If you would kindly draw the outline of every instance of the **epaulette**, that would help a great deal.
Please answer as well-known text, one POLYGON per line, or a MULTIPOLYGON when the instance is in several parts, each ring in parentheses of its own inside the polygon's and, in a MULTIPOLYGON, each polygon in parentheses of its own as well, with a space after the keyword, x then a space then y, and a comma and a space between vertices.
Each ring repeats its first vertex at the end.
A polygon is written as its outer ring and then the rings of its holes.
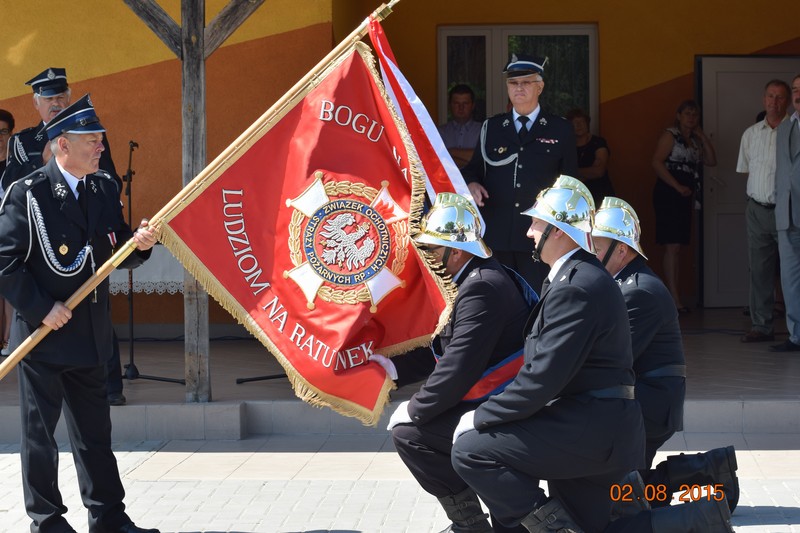
POLYGON ((18 180, 11 183, 6 190, 0 203, 0 213, 2 213, 6 202, 11 196, 13 191, 17 189, 20 189, 25 192, 31 189, 36 185, 44 181, 48 181, 47 175, 42 170, 38 170, 24 178, 18 180))
POLYGON ((627 285, 633 285, 638 287, 639 283, 639 272, 633 272, 626 278, 617 280, 620 287, 627 285))
POLYGON ((94 173, 95 176, 103 178, 110 180, 115 181, 114 178, 106 171, 101 169, 94 173))
POLYGON ((18 131, 16 135, 20 135, 27 134, 31 132, 35 132, 36 131, 36 127, 28 127, 18 131))
POLYGON ((43 181, 49 181, 46 173, 42 170, 38 170, 16 181, 10 185, 8 190, 10 191, 14 186, 21 187, 25 190, 29 190, 39 183, 43 181))
POLYGON ((106 171, 101 169, 96 172, 93 175, 99 178, 108 180, 113 183, 116 190, 117 195, 121 194, 120 186, 119 182, 109 173, 106 171))

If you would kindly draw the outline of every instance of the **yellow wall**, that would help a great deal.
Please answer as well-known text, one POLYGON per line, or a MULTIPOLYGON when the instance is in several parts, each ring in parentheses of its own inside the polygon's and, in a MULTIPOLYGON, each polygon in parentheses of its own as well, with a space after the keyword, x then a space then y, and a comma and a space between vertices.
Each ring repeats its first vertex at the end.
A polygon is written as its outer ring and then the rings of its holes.
MULTIPOLYGON (((69 81, 79 81, 112 74, 176 58, 167 48, 121 0, 82 0, 71 2, 52 0, 39 0, 28 2, 13 0, 0 0, 0 12, 3 22, 3 31, 0 37, 0 100, 30 92, 23 83, 48 66, 67 66, 69 81)), ((267 0, 237 30, 222 46, 229 46, 251 40, 284 33, 317 24, 331 22, 331 0, 267 0)), ((180 25, 180 0, 155 0, 180 25)), ((229 0, 206 0, 206 22, 208 25, 229 0)))
MULTIPOLYGON (((89 91, 102 122, 106 128, 118 173, 123 174, 128 167, 128 140, 134 140, 140 145, 133 155, 134 179, 132 193, 133 220, 153 215, 181 189, 181 64, 167 48, 121 0, 80 0, 68 4, 53 0, 30 2, 0 0, 4 29, 0 36, 0 105, 14 113, 18 131, 40 121, 32 105, 31 91, 23 83, 49 66, 66 68, 74 100, 89 91), (44 4, 57 9, 42 9, 44 4)), ((207 93, 207 154, 210 162, 332 48, 331 0, 302 0, 302 10, 294 0, 268 0, 206 61, 207 93)), ((138 323, 182 322, 182 296, 137 295, 135 316, 138 323)), ((124 297, 117 297, 113 305, 115 323, 128 319, 124 297)), ((207 0, 207 24, 229 0, 207 0)), ((180 18, 179 0, 158 0, 174 18, 180 18)), ((212 322, 231 322, 229 315, 212 304, 211 315, 212 322)))
MULTIPOLYGON (((596 23, 599 30, 600 117, 593 117, 612 147, 610 170, 619 194, 632 202, 642 216, 646 248, 655 266, 661 258, 652 241, 653 222, 649 196, 655 179, 649 163, 658 132, 670 123, 677 103, 694 95, 692 73, 696 54, 742 54, 765 53, 800 55, 800 29, 793 17, 766 13, 762 6, 753 1, 681 0, 665 3, 636 0, 573 0, 568 2, 457 0, 401 0, 383 24, 400 66, 433 115, 437 117, 437 28, 442 25, 596 23)), ((180 135, 180 63, 121 0, 82 0, 73 2, 0 0, 4 30, 0 36, 0 105, 16 114, 18 130, 38 122, 25 81, 49 66, 66 67, 75 98, 89 91, 108 130, 113 154, 120 174, 127 167, 128 139, 141 144, 135 155, 134 219, 154 213, 181 188, 180 135)), ((381 3, 376 0, 267 0, 207 62, 207 120, 209 161, 219 153, 381 3)), ((173 18, 179 19, 180 0, 157 0, 173 18)), ((229 0, 207 0, 206 21, 210 20, 229 0)), ((180 297, 175 297, 174 310, 153 304, 154 315, 180 313, 180 297)), ((685 256, 685 270, 691 269, 693 258, 685 256)))
MULTIPOLYGON (((602 103, 665 82, 693 71, 693 59, 696 54, 748 54, 800 36, 800 30, 795 17, 765 14, 762 4, 746 0, 677 0, 670 2, 631 0, 572 0, 568 2, 457 0, 401 0, 384 24, 398 61, 418 93, 435 114, 437 88, 436 32, 439 25, 499 24, 550 24, 595 23, 599 27, 600 99, 602 103)), ((364 14, 375 8, 374 1, 358 0, 364 14)))

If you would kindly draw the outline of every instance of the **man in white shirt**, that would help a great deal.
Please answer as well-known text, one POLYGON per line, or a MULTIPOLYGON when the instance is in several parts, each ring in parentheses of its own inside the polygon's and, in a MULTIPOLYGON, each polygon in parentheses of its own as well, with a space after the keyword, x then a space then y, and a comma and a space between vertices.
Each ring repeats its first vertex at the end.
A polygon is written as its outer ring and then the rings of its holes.
POLYGON ((775 158, 777 130, 782 121, 787 120, 786 111, 791 91, 785 81, 774 79, 766 84, 764 94, 765 119, 747 128, 742 136, 736 172, 748 173, 747 188, 746 224, 748 239, 748 254, 750 269, 749 305, 752 329, 741 338, 742 343, 774 341, 773 316, 775 282, 778 269, 778 239, 775 221, 775 158))

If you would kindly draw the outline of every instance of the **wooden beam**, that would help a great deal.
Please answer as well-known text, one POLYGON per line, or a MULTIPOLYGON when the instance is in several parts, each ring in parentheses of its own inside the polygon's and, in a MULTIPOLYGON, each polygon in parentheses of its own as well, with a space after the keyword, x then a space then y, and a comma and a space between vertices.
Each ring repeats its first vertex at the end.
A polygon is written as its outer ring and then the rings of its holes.
POLYGON ((259 7, 263 4, 264 0, 231 0, 217 15, 205 29, 204 35, 205 39, 205 46, 204 57, 207 58, 259 7))
POLYGON ((182 58, 181 51, 181 31, 177 24, 160 6, 155 0, 123 0, 128 7, 133 11, 178 58, 182 58))
MULTIPOLYGON (((206 75, 204 49, 205 0, 181 0, 182 27, 182 158, 183 164, 182 179, 184 186, 206 167, 206 75)), ((186 402, 210 402, 212 398, 210 371, 209 324, 208 295, 197 281, 185 270, 184 285, 185 356, 186 402)))

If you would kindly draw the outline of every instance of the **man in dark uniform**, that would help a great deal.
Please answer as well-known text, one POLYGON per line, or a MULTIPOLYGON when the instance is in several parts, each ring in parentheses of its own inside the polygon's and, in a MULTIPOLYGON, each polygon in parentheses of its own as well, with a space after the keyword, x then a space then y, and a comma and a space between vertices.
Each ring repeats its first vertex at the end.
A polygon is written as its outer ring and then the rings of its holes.
POLYGON ((513 382, 497 395, 463 415, 454 435, 452 458, 455 471, 472 487, 504 526, 512 527, 520 523, 530 531, 580 531, 602 531, 610 521, 611 502, 608 490, 628 472, 644 465, 644 430, 640 407, 635 400, 630 337, 625 304, 617 285, 595 257, 591 236, 594 203, 588 189, 577 179, 563 175, 539 194, 534 206, 523 213, 533 218, 528 235, 535 241, 535 255, 551 267, 545 288, 527 323, 523 365, 513 382), (549 499, 538 483, 542 480, 548 480, 549 499))
MULTIPOLYGON (((7 190, 10 184, 40 168, 50 159, 48 140, 44 130, 46 124, 71 102, 71 92, 68 86, 65 68, 50 67, 25 83, 33 89, 33 104, 42 119, 36 126, 24 129, 13 136, 9 142, 7 167, 3 174, 2 181, 3 191, 7 190)), ((105 134, 103 134, 104 151, 101 155, 100 168, 110 174, 121 185, 121 181, 116 171, 105 134)))
MULTIPOLYGON (((7 166, 0 179, 3 191, 7 190, 10 184, 42 167, 51 157, 48 141, 44 128, 60 111, 70 104, 71 92, 68 86, 65 68, 54 68, 50 67, 25 83, 33 89, 33 103, 42 120, 38 125, 24 129, 12 137, 9 142, 7 166)), ((109 360, 109 373, 108 394, 110 405, 124 405, 126 400, 122 392, 123 388, 119 346, 116 336, 114 334, 113 355, 109 360)), ((116 172, 106 135, 103 133, 103 150, 100 160, 99 168, 109 174, 117 183, 120 192, 122 183, 116 172)))
POLYGON ((550 185, 560 174, 575 175, 578 169, 575 137, 572 125, 564 119, 546 112, 539 104, 539 97, 544 89, 543 68, 546 60, 520 55, 512 56, 504 71, 512 111, 489 118, 483 124, 479 143, 470 162, 462 171, 464 177, 486 223, 485 242, 492 248, 495 258, 523 275, 532 287, 539 288, 547 275, 546 266, 531 259, 532 242, 525 236, 531 221, 520 212, 533 204, 539 192, 550 185))
POLYGON ((481 240, 479 219, 471 202, 462 196, 451 193, 440 193, 431 209, 421 222, 421 233, 414 239, 427 249, 459 287, 450 320, 429 348, 422 348, 381 362, 400 386, 428 378, 410 400, 400 404, 390 419, 389 426, 397 452, 422 487, 440 501, 452 523, 448 532, 493 532, 475 493, 453 470, 450 456, 453 432, 462 414, 473 409, 490 395, 498 392, 513 378, 522 362, 523 327, 537 295, 523 281, 491 257, 491 252, 481 240))
POLYGON ((15 348, 42 324, 53 330, 19 364, 20 404, 22 419, 21 459, 25 505, 32 522, 31 533, 74 532, 63 516, 66 511, 58 487, 58 449, 53 435, 63 407, 83 502, 89 511, 89 533, 158 533, 136 527, 124 511, 124 492, 111 446, 111 419, 106 394, 106 362, 111 353, 112 331, 107 280, 71 311, 64 303, 92 274, 94 269, 112 256, 114 243, 128 241, 132 234, 138 249, 120 266, 130 268, 144 262, 157 238, 145 220, 134 234, 123 219, 116 182, 104 172, 98 172, 104 130, 87 95, 48 121, 46 132, 53 156, 45 167, 9 185, 0 207, 0 292, 15 308, 10 345, 15 348))
MULTIPOLYGON (((646 264, 647 259, 640 244, 640 226, 637 214, 626 201, 614 197, 606 197, 596 215, 593 234, 597 255, 606 268, 617 280, 627 305, 636 378, 635 392, 642 409, 646 433, 646 464, 649 469, 657 451, 675 432, 683 430, 683 412, 686 368, 677 311, 668 289, 646 264)), ((664 493, 670 495, 679 491, 681 485, 720 485, 732 512, 738 502, 739 488, 735 473, 737 466, 733 445, 699 454, 670 456, 654 469, 640 472, 644 483, 656 487, 664 485, 664 493)), ((649 501, 654 508, 670 505, 671 497, 649 501)), ((676 515, 658 515, 661 520, 676 519, 676 515)), ((720 514, 712 507, 712 517, 720 514)))

